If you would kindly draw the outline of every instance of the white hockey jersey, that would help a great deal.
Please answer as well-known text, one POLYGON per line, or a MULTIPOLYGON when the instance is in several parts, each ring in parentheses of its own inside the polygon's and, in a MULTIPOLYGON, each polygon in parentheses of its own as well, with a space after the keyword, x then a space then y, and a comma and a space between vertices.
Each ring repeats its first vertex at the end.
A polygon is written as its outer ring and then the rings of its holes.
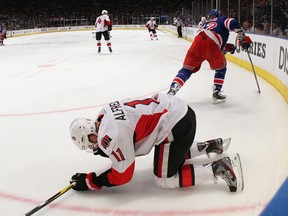
POLYGON ((129 182, 133 175, 135 163, 135 156, 145 155, 149 153, 154 146, 159 144, 165 140, 171 132, 172 128, 176 125, 178 121, 184 117, 188 110, 187 104, 183 101, 174 96, 159 93, 150 98, 138 99, 127 99, 110 103, 102 109, 97 119, 101 119, 98 134, 98 140, 99 148, 109 157, 112 162, 112 166, 110 171, 105 173, 110 184, 115 185, 120 185, 129 182))
POLYGON ((153 20, 149 20, 146 24, 145 26, 148 28, 153 29, 155 29, 159 26, 157 25, 155 20, 151 21, 153 20))
POLYGON ((108 30, 108 26, 111 26, 111 22, 108 15, 104 14, 98 17, 97 18, 95 22, 96 30, 96 32, 101 32, 106 31, 108 30))

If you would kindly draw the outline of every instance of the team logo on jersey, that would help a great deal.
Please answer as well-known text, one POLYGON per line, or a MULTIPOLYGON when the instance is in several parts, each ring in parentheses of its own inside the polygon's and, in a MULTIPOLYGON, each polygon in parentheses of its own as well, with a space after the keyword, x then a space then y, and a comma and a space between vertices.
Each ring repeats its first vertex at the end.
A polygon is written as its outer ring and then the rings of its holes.
POLYGON ((101 145, 105 148, 103 149, 107 149, 109 147, 110 143, 112 140, 108 135, 106 135, 102 138, 101 143, 101 145))
POLYGON ((204 28, 208 30, 211 30, 217 27, 217 23, 212 21, 208 22, 204 24, 206 26, 204 28))

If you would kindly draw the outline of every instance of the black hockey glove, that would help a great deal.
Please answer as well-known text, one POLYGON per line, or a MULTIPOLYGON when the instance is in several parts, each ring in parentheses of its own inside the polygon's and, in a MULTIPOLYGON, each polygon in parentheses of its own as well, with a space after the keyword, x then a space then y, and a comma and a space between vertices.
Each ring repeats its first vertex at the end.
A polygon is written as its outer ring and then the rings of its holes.
POLYGON ((91 173, 87 173, 89 174, 83 173, 77 173, 71 177, 70 184, 74 182, 75 182, 75 186, 73 188, 74 190, 79 191, 94 190, 98 190, 102 187, 101 186, 97 180, 97 177, 95 173, 93 172, 91 173), (87 184, 89 184, 89 188, 88 186, 87 184))
POLYGON ((87 174, 85 173, 78 173, 74 175, 73 175, 70 181, 70 184, 74 182, 75 182, 75 184, 73 188, 71 188, 77 191, 85 191, 90 189, 87 187, 85 179, 86 179, 87 174))

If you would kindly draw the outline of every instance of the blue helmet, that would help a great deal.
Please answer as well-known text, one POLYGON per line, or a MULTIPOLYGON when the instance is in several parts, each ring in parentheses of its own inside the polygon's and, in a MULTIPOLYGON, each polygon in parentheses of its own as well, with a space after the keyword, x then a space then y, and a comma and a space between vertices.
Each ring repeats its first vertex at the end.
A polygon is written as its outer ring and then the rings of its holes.
POLYGON ((213 9, 208 12, 208 17, 212 18, 211 17, 213 18, 218 17, 222 14, 221 13, 220 11, 216 9, 213 9))

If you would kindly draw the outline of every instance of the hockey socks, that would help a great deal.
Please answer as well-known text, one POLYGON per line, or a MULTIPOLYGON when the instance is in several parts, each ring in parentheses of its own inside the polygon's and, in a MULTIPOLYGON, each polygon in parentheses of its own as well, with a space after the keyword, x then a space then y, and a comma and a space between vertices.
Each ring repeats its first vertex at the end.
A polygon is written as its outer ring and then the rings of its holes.
POLYGON ((173 80, 170 86, 170 91, 169 89, 168 94, 173 95, 175 95, 179 90, 185 83, 190 77, 192 73, 191 71, 185 68, 181 68, 176 76, 173 80))
POLYGON ((226 68, 226 67, 220 70, 217 70, 215 71, 214 80, 215 89, 213 90, 221 91, 224 81, 227 69, 226 68))

